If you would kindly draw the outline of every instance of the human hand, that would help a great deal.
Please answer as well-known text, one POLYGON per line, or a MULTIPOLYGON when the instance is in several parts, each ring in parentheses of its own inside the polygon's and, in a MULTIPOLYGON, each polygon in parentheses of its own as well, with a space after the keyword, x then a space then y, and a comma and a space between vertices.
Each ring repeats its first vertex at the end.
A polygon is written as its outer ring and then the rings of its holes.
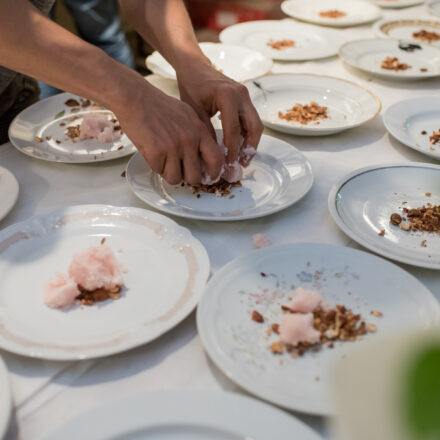
POLYGON ((220 110, 224 137, 224 142, 228 150, 227 163, 231 163, 238 159, 243 166, 248 166, 252 158, 248 155, 240 155, 241 149, 249 145, 257 149, 263 130, 263 125, 251 101, 247 88, 227 77, 213 68, 207 59, 203 61, 190 63, 185 67, 177 71, 177 75, 181 99, 190 105, 212 133, 215 134, 209 119, 220 110))

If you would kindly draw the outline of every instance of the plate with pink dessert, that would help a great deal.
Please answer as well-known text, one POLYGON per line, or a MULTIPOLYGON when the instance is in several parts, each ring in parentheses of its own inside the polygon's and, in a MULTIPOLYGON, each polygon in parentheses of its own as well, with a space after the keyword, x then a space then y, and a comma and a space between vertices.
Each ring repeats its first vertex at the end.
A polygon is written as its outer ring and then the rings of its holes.
POLYGON ((110 111, 91 101, 69 93, 61 93, 42 100, 28 107, 18 114, 11 124, 9 130, 9 137, 13 145, 21 152, 35 158, 48 161, 64 163, 92 163, 120 158, 132 154, 136 151, 135 147, 123 132, 115 115, 110 111))
POLYGON ((248 392, 277 405, 293 410, 318 415, 331 415, 334 411, 329 392, 329 372, 333 363, 343 358, 350 349, 387 332, 396 332, 413 327, 431 328, 440 322, 440 308, 436 299, 419 281, 399 267, 374 255, 345 247, 323 244, 299 243, 292 245, 271 247, 253 252, 226 265, 212 277, 207 286, 197 311, 197 322, 200 338, 209 356, 220 370, 230 379, 248 392))
POLYGON ((178 324, 194 309, 200 298, 209 274, 209 258, 202 244, 192 236, 190 232, 164 216, 138 208, 119 208, 102 205, 86 205, 67 208, 13 225, 0 232, 0 348, 25 356, 56 360, 71 360, 100 357, 120 352, 152 341, 178 324))
MULTIPOLYGON (((221 178, 213 184, 206 183, 194 186, 184 184, 170 185, 151 169, 140 153, 134 155, 127 166, 126 174, 128 183, 135 195, 152 207, 166 213, 182 217, 204 220, 223 221, 243 220, 265 216, 287 208, 302 199, 311 188, 314 180, 310 162, 303 154, 288 143, 263 134, 257 152, 251 147, 244 148, 243 153, 254 158, 247 168, 243 168, 236 162, 223 171, 221 178)), ((222 147, 222 131, 217 129, 218 144, 222 147)))

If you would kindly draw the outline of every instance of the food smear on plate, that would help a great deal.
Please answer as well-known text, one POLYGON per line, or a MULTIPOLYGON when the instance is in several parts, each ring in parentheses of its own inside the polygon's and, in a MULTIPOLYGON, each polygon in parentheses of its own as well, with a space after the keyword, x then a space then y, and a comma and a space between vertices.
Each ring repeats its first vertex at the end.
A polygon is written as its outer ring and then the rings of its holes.
POLYGON ((412 36, 424 42, 430 43, 434 41, 439 41, 440 39, 440 33, 439 33, 432 31, 428 31, 424 29, 421 30, 416 32, 412 32, 412 36))
POLYGON ((306 125, 312 122, 319 124, 319 121, 325 119, 329 119, 328 108, 324 106, 320 106, 317 102, 312 101, 308 104, 304 105, 298 103, 294 105, 291 109, 286 110, 285 113, 278 111, 278 117, 283 120, 290 122, 296 122, 301 124, 306 125))
POLYGON ((288 48, 294 48, 296 44, 294 40, 290 39, 276 40, 270 39, 267 44, 267 45, 276 50, 282 50, 288 48))
POLYGON ((70 307, 79 301, 84 305, 90 306, 97 302, 104 301, 110 298, 115 300, 120 298, 120 292, 123 285, 122 269, 122 265, 116 258, 111 248, 103 243, 99 246, 91 247, 79 253, 74 256, 68 270, 68 275, 61 274, 57 274, 55 278, 47 283, 44 287, 44 301, 47 306, 51 308, 66 308, 70 307))
POLYGON ((344 17, 347 15, 345 12, 335 9, 333 10, 322 11, 318 13, 319 17, 326 18, 336 19, 344 17))
POLYGON ((400 71, 404 71, 411 68, 411 66, 406 63, 401 63, 397 57, 386 57, 382 62, 381 64, 381 68, 387 70, 400 71))
MULTIPOLYGON (((367 323, 362 316, 343 305, 336 305, 332 307, 326 304, 319 292, 298 287, 294 292, 294 296, 289 305, 280 305, 283 313, 279 322, 273 322, 255 309, 250 317, 258 324, 270 323, 267 332, 268 336, 276 334, 279 339, 270 343, 270 351, 276 355, 287 352, 293 357, 301 356, 309 350, 318 351, 323 347, 333 348, 335 342, 356 341, 369 332, 375 332, 377 328, 376 324, 367 323), (261 319, 254 319, 257 315, 261 319)), ((382 317, 382 313, 377 310, 370 314, 377 318, 382 317)))
POLYGON ((254 249, 261 249, 266 247, 270 247, 271 243, 268 237, 264 234, 260 233, 257 233, 253 235, 253 245, 254 249))

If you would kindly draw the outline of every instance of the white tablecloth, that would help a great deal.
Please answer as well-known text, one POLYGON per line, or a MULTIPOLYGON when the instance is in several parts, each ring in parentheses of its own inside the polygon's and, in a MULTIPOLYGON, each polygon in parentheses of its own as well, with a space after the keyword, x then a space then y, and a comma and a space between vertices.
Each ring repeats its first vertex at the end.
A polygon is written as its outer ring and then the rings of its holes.
MULTIPOLYGON (((109 400, 159 389, 237 390, 235 386, 210 362, 204 352, 197 333, 194 313, 179 326, 155 342, 120 355, 98 360, 64 363, 47 362, 29 359, 1 352, 10 372, 15 408, 13 419, 8 438, 35 439, 40 438, 75 415, 109 400)), ((281 135, 266 129, 266 133, 284 139, 302 151, 312 163, 316 182, 307 197, 293 207, 275 215, 252 221, 221 223, 174 219, 189 228, 206 247, 211 259, 213 273, 232 259, 252 250, 252 234, 262 231, 269 236, 273 244, 291 243, 304 241, 330 243, 359 247, 338 229, 329 214, 327 207, 328 192, 333 183, 351 170, 370 165, 397 162, 436 162, 402 145, 388 135, 383 125, 381 115, 362 127, 335 136, 320 138, 306 138, 281 135)), ((2 228, 35 215, 70 205, 93 203, 147 207, 131 193, 121 174, 128 160, 118 160, 100 164, 82 165, 65 165, 48 163, 27 157, 14 149, 11 144, 4 144, 0 149, 0 164, 11 170, 19 181, 21 190, 18 202, 11 214, 0 223, 2 228)), ((439 91, 440 79, 409 83, 376 80, 347 68, 337 57, 317 62, 274 64, 273 72, 306 72, 336 76, 348 79, 370 89, 379 96, 385 109, 399 100, 421 96, 431 96, 439 91)), ((440 299, 440 272, 404 267, 421 281, 440 299)), ((374 37, 370 25, 339 31, 351 38, 374 37)), ((294 414, 328 438, 324 419, 294 414)), ((385 16, 426 16, 424 7, 415 7, 401 11, 386 11, 385 16)), ((167 89, 174 84, 153 76, 152 81, 167 89)))

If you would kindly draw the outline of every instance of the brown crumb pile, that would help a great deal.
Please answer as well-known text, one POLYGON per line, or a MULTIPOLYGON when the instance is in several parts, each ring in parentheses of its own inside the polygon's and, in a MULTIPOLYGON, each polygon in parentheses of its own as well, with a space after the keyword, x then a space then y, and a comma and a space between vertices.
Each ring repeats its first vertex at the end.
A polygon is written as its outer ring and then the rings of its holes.
POLYGON ((106 301, 104 300, 111 299, 116 300, 120 298, 121 286, 117 286, 110 290, 102 289, 98 289, 91 291, 86 290, 80 286, 78 286, 81 293, 77 298, 84 305, 88 306, 92 306, 96 302, 106 301))
POLYGON ((427 31, 423 29, 417 32, 413 32, 412 36, 424 42, 426 42, 431 43, 431 42, 440 40, 440 33, 439 33, 432 31, 427 31))
POLYGON ((193 193, 197 195, 197 198, 200 198, 200 192, 203 192, 211 194, 216 194, 221 196, 225 196, 230 195, 231 191, 233 187, 240 187, 242 186, 241 182, 230 183, 222 179, 220 181, 214 184, 210 185, 199 184, 195 185, 191 185, 193 193))
MULTIPOLYGON (((402 208, 402 215, 397 213, 393 213, 390 218, 390 223, 395 226, 399 226, 403 230, 417 232, 428 232, 440 234, 440 205, 433 205, 429 202, 426 207, 425 205, 414 209, 402 208)), ((426 243, 421 246, 426 247, 426 243)))
POLYGON ((310 104, 303 105, 299 104, 295 104, 292 108, 288 110, 284 113, 278 111, 278 117, 289 122, 298 122, 301 124, 305 125, 311 122, 318 121, 322 119, 328 119, 329 117, 327 113, 328 108, 324 106, 321 106, 317 103, 312 101, 310 104))
POLYGON ((435 143, 440 143, 440 128, 436 133, 435 130, 429 138, 430 141, 432 145, 437 144, 435 143))
POLYGON ((382 61, 381 66, 382 69, 398 71, 403 71, 408 69, 412 67, 411 66, 405 63, 400 63, 397 57, 387 57, 382 61))
POLYGON ((271 47, 276 50, 282 50, 286 48, 291 48, 295 47, 295 41, 290 39, 276 40, 270 39, 267 45, 271 47))
POLYGON ((323 18, 330 18, 335 19, 343 17, 347 15, 345 12, 341 11, 334 9, 336 10, 332 10, 324 11, 319 12, 319 16, 323 18))

